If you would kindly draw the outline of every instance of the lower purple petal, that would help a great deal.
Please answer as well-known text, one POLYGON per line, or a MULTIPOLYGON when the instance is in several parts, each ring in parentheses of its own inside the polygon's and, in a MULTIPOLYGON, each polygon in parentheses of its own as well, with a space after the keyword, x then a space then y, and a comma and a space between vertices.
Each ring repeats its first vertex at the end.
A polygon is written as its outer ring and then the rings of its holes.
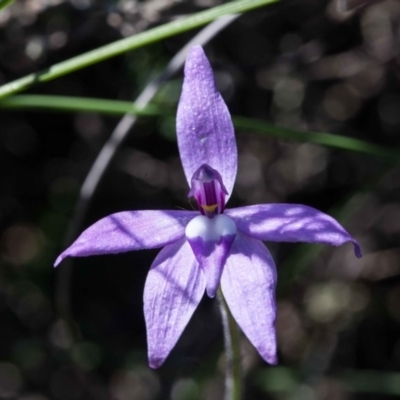
POLYGON ((175 345, 203 296, 205 289, 205 279, 189 245, 184 238, 177 242, 162 249, 154 261, 148 274, 145 285, 144 294, 144 312, 147 331, 149 365, 153 368, 157 368, 161 366, 175 345))
POLYGON ((256 239, 267 241, 298 242, 320 243, 338 246, 346 242, 353 242, 355 253, 357 257, 361 257, 361 251, 358 242, 353 238, 349 234, 335 219, 326 214, 308 206, 296 204, 266 204, 264 205, 256 205, 226 210, 225 213, 235 221, 238 230, 256 239))
POLYGON ((174 242, 184 236, 184 231, 188 222, 195 217, 198 213, 189 211, 167 210, 145 210, 141 211, 129 211, 112 214, 98 221, 85 230, 72 245, 61 254, 56 260, 55 267, 65 258, 69 256, 76 257, 105 254, 111 254, 135 250, 161 247, 174 242))
POLYGON ((204 274, 206 279, 206 287, 207 295, 212 298, 214 298, 220 283, 221 274, 230 250, 232 244, 235 238, 235 235, 222 236, 218 241, 205 241, 200 237, 193 239, 187 238, 204 274))
POLYGON ((237 323, 264 360, 271 364, 277 364, 275 323, 276 313, 275 293, 276 279, 276 268, 271 255, 265 246, 261 242, 238 233, 231 249, 231 253, 226 262, 221 279, 221 285, 222 291, 231 312, 237 323))
POLYGON ((198 262, 206 277, 206 283, 207 293, 209 297, 214 297, 219 286, 220 278, 225 262, 229 254, 231 246, 236 234, 236 227, 232 219, 223 214, 219 214, 211 218, 201 215, 194 218, 186 227, 185 233, 188 241, 198 262))

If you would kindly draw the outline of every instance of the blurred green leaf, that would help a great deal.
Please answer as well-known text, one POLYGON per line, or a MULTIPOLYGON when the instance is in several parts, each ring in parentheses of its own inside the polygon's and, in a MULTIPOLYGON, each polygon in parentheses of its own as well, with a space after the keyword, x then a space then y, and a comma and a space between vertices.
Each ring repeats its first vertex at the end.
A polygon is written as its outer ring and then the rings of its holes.
POLYGON ((15 0, 0 0, 0 11, 7 7, 13 3, 14 3, 15 0))
MULTIPOLYGON (((372 393, 396 396, 400 396, 400 373, 396 372, 387 372, 367 370, 342 370, 328 376, 337 380, 342 383, 347 391, 359 393, 372 393)), ((292 368, 282 367, 267 368, 255 376, 255 382, 258 387, 266 392, 290 392, 297 391, 305 383, 301 377, 301 371, 292 368)))
POLYGON ((377 393, 383 393, 389 395, 393 395, 400 396, 400 372, 389 372, 366 370, 361 371, 353 370, 345 370, 339 372, 336 377, 345 383, 347 389, 352 392, 377 393))
POLYGON ((288 368, 284 367, 276 367, 274 368, 270 368, 256 375, 255 380, 257 386, 265 391, 277 392, 284 391, 292 391, 299 387, 300 379, 297 372, 293 369, 288 368))

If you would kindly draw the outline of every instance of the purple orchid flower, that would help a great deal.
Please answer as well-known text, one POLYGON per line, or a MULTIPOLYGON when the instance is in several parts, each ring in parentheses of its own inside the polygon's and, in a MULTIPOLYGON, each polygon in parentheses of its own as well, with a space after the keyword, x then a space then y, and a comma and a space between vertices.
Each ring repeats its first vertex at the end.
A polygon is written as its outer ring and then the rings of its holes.
POLYGON ((275 302, 276 270, 272 256, 261 241, 273 241, 323 243, 337 246, 349 241, 354 244, 356 257, 362 257, 359 245, 335 219, 306 205, 286 204, 265 204, 229 209, 224 208, 232 192, 237 171, 237 149, 231 117, 223 100, 215 85, 212 70, 201 46, 195 46, 190 49, 185 66, 185 76, 177 114, 177 133, 179 150, 186 178, 191 188, 189 194, 196 199, 200 211, 156 210, 132 211, 121 212, 107 216, 86 229, 74 243, 57 258, 55 266, 68 256, 78 257, 164 247, 154 260, 147 277, 144 290, 144 312, 147 330, 149 365, 154 368, 160 367, 176 343, 206 291, 209 297, 214 297, 219 285, 233 316, 244 333, 255 347, 263 359, 272 364, 277 363, 275 326, 276 306, 275 302))

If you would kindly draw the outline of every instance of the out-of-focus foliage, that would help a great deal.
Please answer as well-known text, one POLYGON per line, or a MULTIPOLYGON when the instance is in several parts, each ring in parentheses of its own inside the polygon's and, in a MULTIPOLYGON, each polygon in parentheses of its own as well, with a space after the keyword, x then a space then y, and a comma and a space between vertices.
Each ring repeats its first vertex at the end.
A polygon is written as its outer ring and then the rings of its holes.
POLYGON ((15 1, 16 0, 0 0, 0 10, 2 10, 2 9, 7 7, 15 1))
POLYGON ((0 98, 4 98, 11 95, 27 89, 36 84, 50 81, 61 77, 65 75, 81 69, 136 49, 153 44, 184 32, 200 27, 221 17, 227 16, 236 18, 236 15, 230 15, 244 12, 276 2, 278 0, 239 0, 209 8, 180 19, 171 21, 143 32, 138 32, 128 37, 113 41, 111 43, 98 47, 93 50, 85 52, 61 62, 52 65, 47 69, 35 72, 0 86, 0 98))
MULTIPOLYGON (((79 400, 222 399, 223 386, 222 332, 215 302, 205 298, 166 365, 156 372, 147 368, 145 331, 142 310, 142 295, 145 277, 156 250, 73 260, 71 301, 73 320, 61 319, 55 301, 63 284, 51 265, 61 249, 72 216, 80 185, 104 142, 116 124, 118 118, 92 113, 66 113, 0 110, 0 399, 41 400, 79 400)), ((398 162, 301 141, 288 141, 238 128, 239 168, 236 190, 230 201, 232 206, 268 202, 300 202, 334 214, 361 244, 365 257, 356 261, 351 245, 337 248, 288 244, 268 244, 278 265, 278 331, 280 364, 277 370, 262 363, 245 338, 242 343, 247 388, 245 399, 385 399, 398 397, 400 364, 400 190, 398 162)), ((400 142, 400 93, 399 89, 400 9, 399 1, 338 1, 288 0, 244 15, 225 30, 205 48, 231 113, 300 131, 328 132, 398 150, 400 142)), ((219 3, 213 0, 167 1, 21 0, 0 12, 0 84, 12 80, 126 36, 219 3)), ((174 138, 174 113, 141 118, 105 176, 85 220, 85 226, 110 213, 130 209, 191 208, 174 138)), ((131 101, 193 35, 189 32, 32 88, 30 93, 131 101)), ((157 95, 156 106, 173 111, 179 96, 179 77, 157 95)))

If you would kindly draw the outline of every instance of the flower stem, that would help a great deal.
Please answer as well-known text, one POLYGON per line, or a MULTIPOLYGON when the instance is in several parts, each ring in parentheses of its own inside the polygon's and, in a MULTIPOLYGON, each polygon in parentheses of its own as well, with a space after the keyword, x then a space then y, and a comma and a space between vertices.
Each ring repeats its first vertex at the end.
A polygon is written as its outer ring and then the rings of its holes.
POLYGON ((240 345, 240 335, 239 330, 226 302, 220 287, 218 290, 218 297, 222 318, 224 334, 224 341, 226 361, 225 388, 225 400, 240 400, 242 396, 242 375, 241 368, 240 345))

